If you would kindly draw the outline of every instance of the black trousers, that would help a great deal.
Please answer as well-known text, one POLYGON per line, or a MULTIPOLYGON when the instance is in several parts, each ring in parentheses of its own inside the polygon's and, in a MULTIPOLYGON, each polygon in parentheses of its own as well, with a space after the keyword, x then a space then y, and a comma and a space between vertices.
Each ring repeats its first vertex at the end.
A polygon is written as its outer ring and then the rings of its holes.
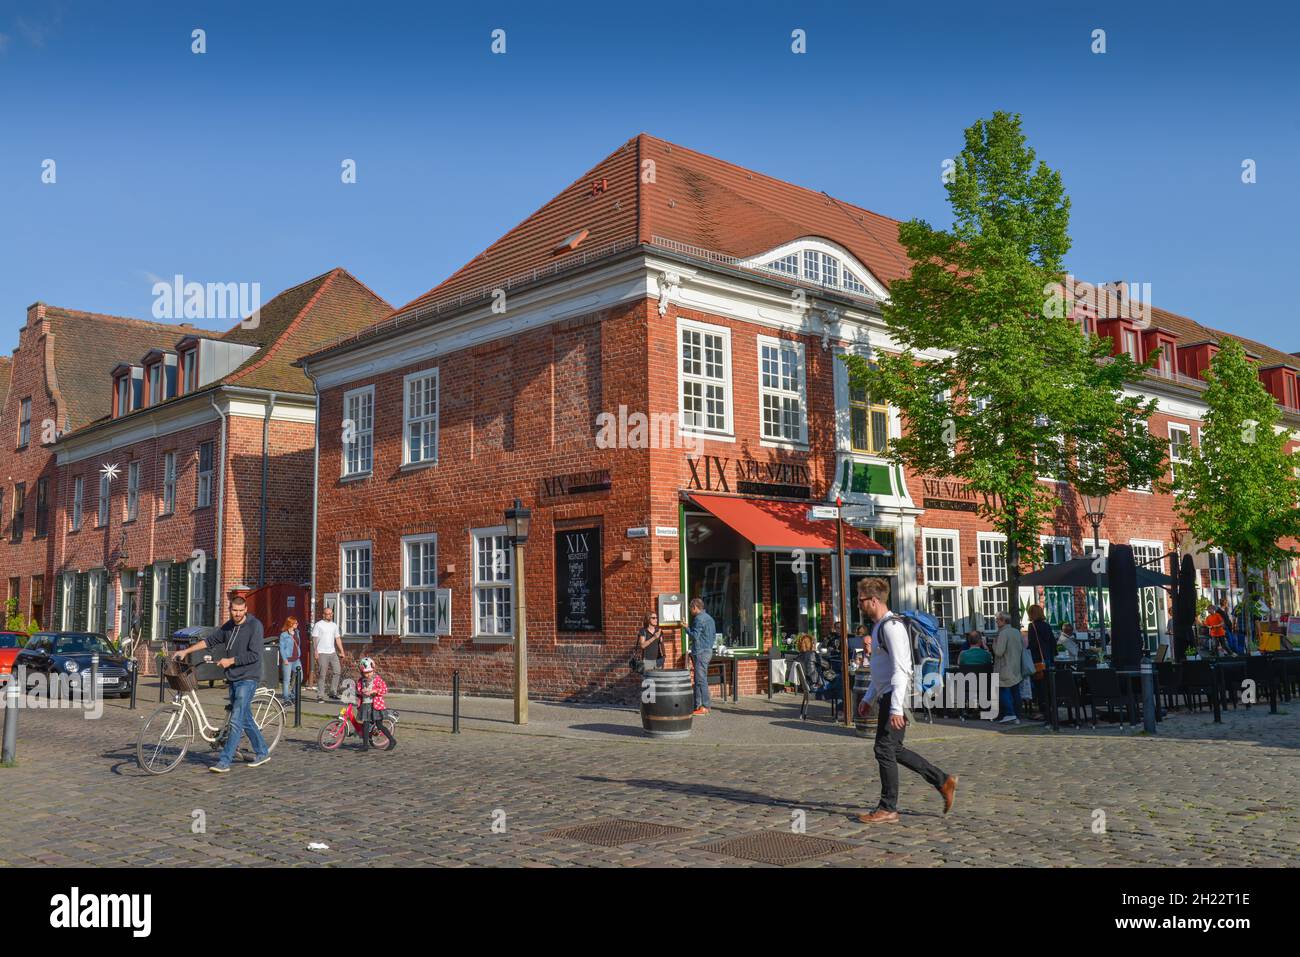
POLYGON ((395 743, 395 736, 390 726, 383 725, 384 711, 374 709, 372 704, 361 704, 361 720, 363 731, 361 748, 364 750, 369 749, 372 731, 372 727, 376 727, 391 741, 395 743))
POLYGON ((886 692, 878 702, 878 724, 875 740, 874 753, 879 766, 881 782, 881 795, 878 808, 890 811, 897 811, 899 787, 898 764, 920 775, 934 788, 939 789, 947 779, 948 775, 916 753, 906 749, 903 745, 906 728, 893 729, 890 718, 891 694, 886 692))

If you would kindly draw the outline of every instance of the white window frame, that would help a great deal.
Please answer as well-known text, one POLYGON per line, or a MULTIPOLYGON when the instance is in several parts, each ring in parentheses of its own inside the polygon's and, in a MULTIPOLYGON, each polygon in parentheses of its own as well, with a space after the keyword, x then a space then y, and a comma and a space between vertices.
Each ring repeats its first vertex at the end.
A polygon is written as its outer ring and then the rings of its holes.
POLYGON ((210 507, 212 503, 213 481, 217 465, 216 460, 216 447, 214 442, 208 441, 199 444, 196 453, 196 508, 210 507), (202 468, 202 450, 205 445, 212 448, 211 461, 211 468, 205 472, 202 468))
MULTIPOLYGON (((1066 562, 1073 560, 1073 544, 1069 536, 1049 535, 1040 535, 1040 558, 1047 545, 1062 547, 1064 556, 1061 561, 1066 562)), ((1045 615, 1048 609, 1047 588, 1068 588, 1070 595, 1070 614, 1069 619, 1072 623, 1075 617, 1074 606, 1074 588, 1070 586, 1043 586, 1044 598, 1043 602, 1045 615)), ((1049 616, 1049 623, 1055 625, 1064 623, 1052 623, 1049 616)), ((1045 558, 1041 558, 1045 567, 1046 563, 1045 558)), ((1061 562, 1054 562, 1051 564, 1058 564, 1061 562)))
POLYGON ((87 575, 87 609, 86 632, 96 633, 105 631, 104 622, 100 621, 101 601, 105 583, 105 572, 101 570, 92 570, 87 575))
POLYGON ((1189 451, 1192 447, 1192 431, 1191 426, 1170 422, 1167 425, 1168 435, 1169 475, 1171 482, 1177 485, 1177 477, 1176 466, 1180 464, 1187 464, 1190 459, 1184 458, 1174 459, 1174 432, 1182 432, 1186 437, 1186 447, 1189 451))
MULTIPOLYGON (((728 327, 678 317, 675 360, 677 369, 680 433, 709 437, 734 438, 731 331, 728 327), (722 346, 722 378, 684 372, 683 339, 687 331, 702 335, 720 336, 722 346), (691 424, 687 415, 685 390, 688 383, 697 384, 701 387, 701 403, 707 403, 704 393, 710 385, 723 389, 723 425, 721 429, 710 428, 702 422, 698 425, 691 424)), ((700 362, 703 370, 704 360, 702 355, 700 362)), ((700 349, 704 348, 702 339, 700 349)))
POLYGON ((438 589, 437 533, 427 533, 401 537, 402 561, 400 624, 400 634, 404 636, 431 638, 437 635, 436 593, 438 589), (411 584, 411 547, 427 545, 433 545, 432 559, 424 565, 432 568, 432 583, 411 584), (418 593, 421 597, 421 601, 430 603, 430 618, 427 631, 411 627, 410 612, 413 606, 413 597, 418 593))
POLYGON ((161 514, 168 515, 173 514, 175 510, 176 492, 176 451, 168 451, 163 454, 162 498, 161 503, 162 509, 161 514))
POLYGON ((179 393, 187 394, 197 390, 198 385, 197 376, 197 364, 198 352, 197 348, 191 348, 182 353, 180 362, 179 379, 179 393))
POLYGON ((374 552, 372 542, 367 540, 342 542, 339 547, 339 576, 338 607, 336 611, 336 619, 342 635, 354 638, 368 638, 375 633, 377 618, 373 588, 374 576, 374 552), (348 552, 363 549, 366 553, 367 581, 364 587, 359 584, 349 585, 348 552), (364 597, 367 613, 365 627, 361 629, 359 618, 357 628, 353 629, 349 620, 349 599, 359 600, 364 597))
POLYGON ((804 343, 794 340, 765 336, 757 336, 758 383, 760 430, 762 444, 770 446, 790 446, 807 447, 806 367, 804 343), (781 403, 793 400, 798 416, 796 435, 792 437, 768 434, 765 401, 769 395, 781 403), (765 385, 764 348, 777 350, 777 374, 778 386, 765 385), (783 354, 787 349, 795 354, 794 390, 783 388, 783 354))
POLYGON ((926 610, 930 611, 933 606, 935 588, 951 590, 953 611, 951 627, 955 629, 964 617, 962 598, 962 568, 959 531, 950 529, 922 528, 917 531, 921 538, 921 562, 925 577, 926 597, 926 610), (951 541, 952 545, 954 581, 937 580, 931 576, 928 541, 931 538, 951 541))
POLYGON ((208 573, 206 562, 202 572, 196 570, 196 561, 187 561, 187 600, 186 620, 187 626, 209 626, 215 623, 201 620, 205 612, 206 586, 205 578, 208 573))
POLYGON ((986 532, 977 532, 977 562, 979 585, 979 598, 980 606, 977 612, 980 618, 980 630, 986 632, 996 632, 996 614, 1000 611, 1009 613, 1010 589, 991 587, 997 583, 1008 580, 1008 553, 1006 536, 1000 533, 986 532), (996 566, 990 569, 990 574, 986 576, 985 545, 1001 545, 1001 573, 996 572, 996 566))
POLYGON ((65 572, 61 577, 60 586, 62 590, 61 620, 61 626, 60 630, 67 631, 73 630, 75 610, 73 606, 75 602, 75 572, 65 572))
POLYGON ((375 416, 375 386, 370 385, 346 391, 342 400, 342 420, 346 422, 351 420, 353 424, 352 435, 353 442, 342 444, 340 465, 342 478, 349 479, 365 477, 373 474, 374 462, 374 447, 373 440, 375 416), (369 401, 369 420, 368 427, 364 429, 350 408, 354 400, 360 402, 363 398, 369 401), (351 468, 353 449, 357 454, 357 468, 351 468), (361 449, 366 452, 365 467, 361 468, 361 449))
POLYGON ((159 563, 152 566, 151 618, 152 640, 162 641, 170 637, 166 632, 171 589, 177 586, 172 580, 170 563, 159 563), (165 581, 167 588, 161 587, 165 581))
POLYGON ((406 376, 403 381, 403 465, 420 466, 437 464, 439 456, 440 432, 440 373, 438 367, 419 371, 406 376), (433 378, 433 413, 429 415, 416 416, 412 414, 411 391, 413 384, 433 378), (411 426, 420 425, 426 427, 431 424, 433 433, 432 440, 432 455, 424 458, 414 458, 412 454, 411 426))
POLYGON ((147 400, 147 406, 155 406, 164 401, 165 395, 163 364, 159 361, 154 363, 149 366, 146 378, 147 400))
POLYGON ((472 608, 473 636, 477 639, 500 640, 513 640, 516 609, 514 556, 505 525, 471 530, 471 542, 472 608), (494 624, 499 626, 501 622, 500 610, 503 600, 507 611, 507 626, 504 631, 498 627, 492 630, 486 630, 480 617, 480 600, 484 591, 494 591, 494 624), (480 543, 485 540, 498 538, 502 541, 493 543, 492 578, 483 578, 480 573, 480 543), (499 577, 502 562, 507 566, 507 577, 499 577))
POLYGON ((118 377, 118 392, 117 413, 119 417, 128 414, 131 410, 130 406, 133 389, 131 377, 129 373, 118 377))
POLYGON ((84 500, 84 481, 82 476, 78 475, 73 478, 73 488, 71 518, 71 531, 79 531, 82 525, 84 500))
POLYGON ((128 463, 127 472, 127 493, 125 498, 124 515, 124 521, 135 521, 138 517, 138 512, 141 466, 140 460, 134 460, 128 463))
POLYGON ((111 491, 111 480, 107 474, 101 472, 99 487, 99 499, 97 505, 97 528, 105 527, 109 523, 110 513, 111 491))

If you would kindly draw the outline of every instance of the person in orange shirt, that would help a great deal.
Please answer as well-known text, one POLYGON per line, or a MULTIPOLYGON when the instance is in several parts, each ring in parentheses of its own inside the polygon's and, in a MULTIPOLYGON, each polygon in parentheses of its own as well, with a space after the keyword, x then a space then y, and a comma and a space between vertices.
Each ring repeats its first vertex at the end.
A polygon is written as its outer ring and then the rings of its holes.
POLYGON ((1220 609, 1214 606, 1210 606, 1205 621, 1210 633, 1212 646, 1216 655, 1227 653, 1226 636, 1226 617, 1220 609))

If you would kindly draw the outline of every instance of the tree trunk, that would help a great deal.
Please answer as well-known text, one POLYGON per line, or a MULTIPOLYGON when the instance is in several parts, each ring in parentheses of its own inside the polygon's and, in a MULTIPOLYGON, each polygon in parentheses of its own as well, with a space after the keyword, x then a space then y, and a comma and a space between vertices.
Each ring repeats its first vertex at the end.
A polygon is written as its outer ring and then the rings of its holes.
POLYGON ((1244 603, 1242 620, 1243 626, 1243 640, 1245 651, 1249 653, 1251 640, 1253 633, 1253 602, 1251 594, 1248 562, 1244 554, 1238 552, 1239 575, 1243 584, 1243 599, 1244 603))
POLYGON ((1008 610, 1011 622, 1019 629, 1021 622, 1019 603, 1019 584, 1021 576, 1018 537, 1018 521, 1016 512, 1012 512, 1010 518, 1009 531, 1007 547, 1007 563, 1008 579, 1011 584, 1008 610))

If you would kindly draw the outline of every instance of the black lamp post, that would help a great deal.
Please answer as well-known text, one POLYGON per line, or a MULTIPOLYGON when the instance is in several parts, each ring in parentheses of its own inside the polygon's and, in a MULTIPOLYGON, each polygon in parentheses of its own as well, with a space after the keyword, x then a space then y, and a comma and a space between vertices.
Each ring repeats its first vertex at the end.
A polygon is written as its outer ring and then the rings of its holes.
POLYGON ((525 580, 523 562, 523 547, 528 538, 532 512, 523 506, 520 500, 516 498, 513 506, 505 511, 505 522, 507 533, 514 550, 514 566, 516 598, 514 612, 515 626, 514 643, 515 649, 514 724, 527 724, 527 707, 528 695, 527 670, 525 580))
MULTIPOLYGON (((1098 559, 1101 555, 1101 550, 1099 533, 1100 525, 1105 516, 1109 497, 1107 493, 1094 493, 1082 492, 1085 514, 1092 526, 1094 534, 1094 568, 1099 569, 1098 559)), ((1101 637, 1101 653, 1104 658, 1106 649, 1106 635, 1104 609, 1102 594, 1101 571, 1097 569, 1097 614, 1101 637)))

